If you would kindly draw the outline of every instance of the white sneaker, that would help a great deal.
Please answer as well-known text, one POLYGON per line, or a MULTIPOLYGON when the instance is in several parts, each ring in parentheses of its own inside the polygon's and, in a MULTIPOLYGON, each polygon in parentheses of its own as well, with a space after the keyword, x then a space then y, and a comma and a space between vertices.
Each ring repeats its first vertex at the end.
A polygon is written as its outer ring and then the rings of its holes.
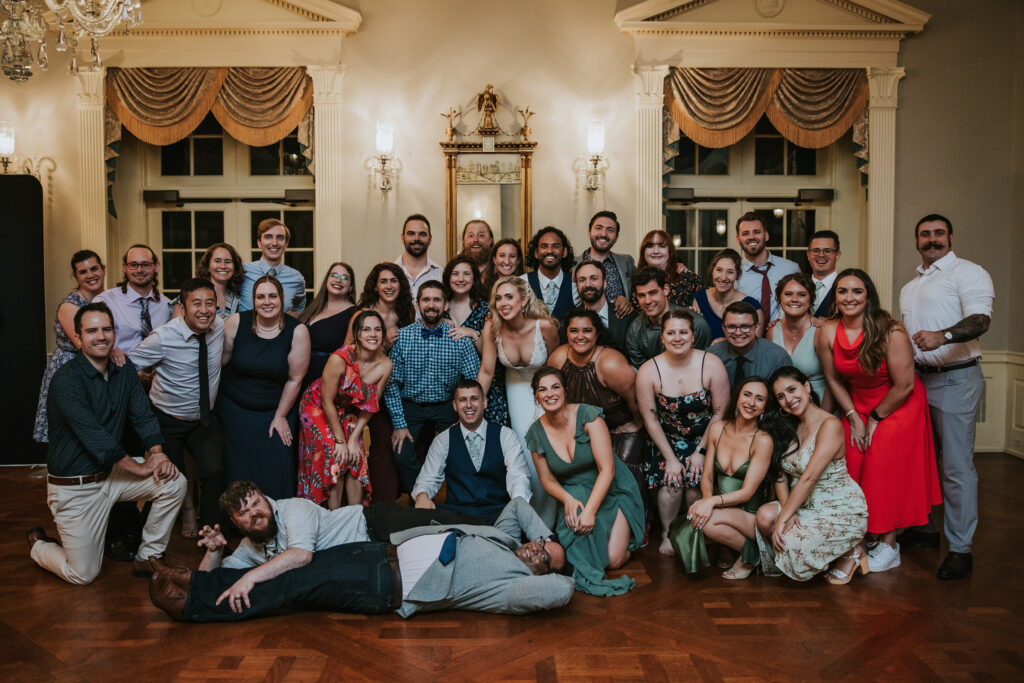
POLYGON ((868 552, 868 564, 870 572, 880 572, 899 567, 901 563, 900 548, 898 543, 893 547, 884 542, 880 542, 868 552))

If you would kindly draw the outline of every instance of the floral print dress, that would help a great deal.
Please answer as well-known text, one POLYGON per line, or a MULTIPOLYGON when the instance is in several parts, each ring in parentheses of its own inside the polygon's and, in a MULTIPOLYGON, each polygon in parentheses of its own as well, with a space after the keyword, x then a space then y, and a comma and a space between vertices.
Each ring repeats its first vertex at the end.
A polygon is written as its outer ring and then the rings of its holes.
MULTIPOLYGON (((304 393, 300 405, 300 434, 297 496, 321 503, 328 497, 329 489, 337 483, 342 474, 346 473, 360 480, 364 491, 363 504, 369 506, 372 490, 367 468, 367 462, 361 436, 359 442, 362 453, 356 465, 347 465, 334 458, 335 439, 324 411, 321 386, 323 379, 316 379, 304 393)), ((347 346, 333 352, 346 362, 345 374, 341 376, 334 403, 346 439, 350 437, 356 423, 358 412, 376 413, 379 409, 377 386, 363 383, 354 356, 354 346, 347 346)))
MULTIPOLYGON (((685 465, 687 460, 695 450, 710 423, 712 415, 711 391, 702 387, 699 391, 675 397, 665 395, 659 392, 655 396, 655 407, 657 418, 676 458, 685 465)), ((648 487, 653 489, 664 485, 664 477, 665 463, 657 448, 652 445, 650 460, 648 466, 648 487)), ((693 481, 687 481, 691 488, 699 487, 700 477, 693 481)))

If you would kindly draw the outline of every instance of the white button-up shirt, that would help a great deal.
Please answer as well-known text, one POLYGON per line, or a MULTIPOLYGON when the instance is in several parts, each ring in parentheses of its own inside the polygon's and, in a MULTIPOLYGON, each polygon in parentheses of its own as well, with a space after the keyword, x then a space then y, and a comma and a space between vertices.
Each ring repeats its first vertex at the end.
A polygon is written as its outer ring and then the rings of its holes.
MULTIPOLYGON (((969 316, 977 314, 991 316, 994 297, 994 287, 990 276, 981 266, 957 257, 952 250, 927 268, 917 266, 918 275, 901 289, 900 306, 903 324, 911 337, 920 330, 935 331, 945 330, 969 316)), ((949 343, 927 353, 914 346, 915 362, 925 365, 940 367, 964 362, 982 355, 978 338, 963 343, 949 343)))
MULTIPOLYGON (((154 330, 129 356, 133 363, 141 369, 156 365, 156 372, 150 392, 150 400, 157 409, 170 416, 182 420, 194 421, 200 418, 199 398, 200 394, 198 365, 199 343, 198 336, 187 325, 183 317, 178 317, 154 330)), ((215 316, 213 324, 206 334, 208 379, 211 408, 215 402, 219 386, 224 335, 224 321, 215 316)))

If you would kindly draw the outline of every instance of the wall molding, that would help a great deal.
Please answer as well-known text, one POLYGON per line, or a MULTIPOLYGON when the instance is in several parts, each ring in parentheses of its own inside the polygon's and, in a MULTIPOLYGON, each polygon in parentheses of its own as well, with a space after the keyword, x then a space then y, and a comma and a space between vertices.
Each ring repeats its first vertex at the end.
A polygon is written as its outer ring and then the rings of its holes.
POLYGON ((1024 459, 1024 352, 998 350, 982 352, 982 369, 985 380, 984 421, 977 423, 976 452, 1005 452, 1024 459))

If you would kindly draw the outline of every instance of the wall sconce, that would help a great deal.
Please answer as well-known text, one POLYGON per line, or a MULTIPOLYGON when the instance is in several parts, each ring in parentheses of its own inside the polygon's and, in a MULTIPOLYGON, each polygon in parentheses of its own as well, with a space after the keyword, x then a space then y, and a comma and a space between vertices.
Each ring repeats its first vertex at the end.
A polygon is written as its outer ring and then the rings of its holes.
POLYGON ((603 155, 605 140, 604 123, 598 120, 592 120, 587 125, 587 147, 589 158, 583 173, 583 185, 585 189, 592 192, 602 189, 605 171, 609 168, 609 163, 603 155))
POLYGON ((372 170, 378 187, 383 193, 392 189, 393 169, 391 165, 394 136, 394 129, 391 123, 378 120, 376 124, 376 149, 378 154, 374 156, 372 170))
POLYGON ((3 173, 7 175, 10 162, 15 149, 15 130, 12 123, 5 121, 0 121, 0 163, 2 163, 3 173))
POLYGON ((726 234, 727 229, 727 224, 725 219, 719 218, 716 222, 716 233, 721 236, 726 234))
POLYGON ((780 208, 777 208, 773 209, 773 214, 775 218, 779 218, 780 219, 784 216, 785 212, 784 209, 780 208))

